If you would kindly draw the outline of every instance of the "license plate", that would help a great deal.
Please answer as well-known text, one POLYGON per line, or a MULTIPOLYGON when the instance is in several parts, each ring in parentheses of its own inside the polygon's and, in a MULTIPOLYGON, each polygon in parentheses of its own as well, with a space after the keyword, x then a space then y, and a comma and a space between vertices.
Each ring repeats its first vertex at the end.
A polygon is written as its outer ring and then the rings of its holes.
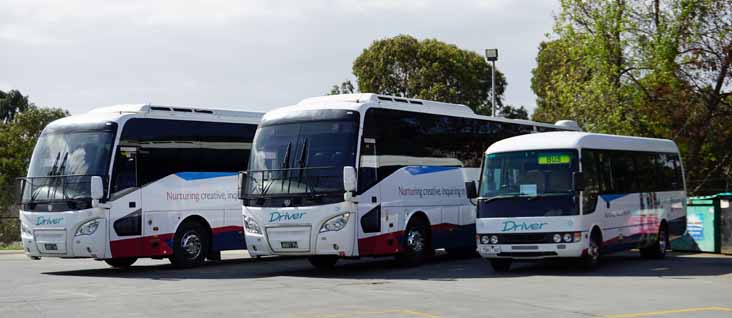
POLYGON ((45 249, 51 251, 56 251, 57 249, 57 245, 55 244, 44 244, 45 249))
POLYGON ((296 241, 284 241, 282 242, 281 243, 281 247, 284 248, 298 248, 298 245, 296 241))

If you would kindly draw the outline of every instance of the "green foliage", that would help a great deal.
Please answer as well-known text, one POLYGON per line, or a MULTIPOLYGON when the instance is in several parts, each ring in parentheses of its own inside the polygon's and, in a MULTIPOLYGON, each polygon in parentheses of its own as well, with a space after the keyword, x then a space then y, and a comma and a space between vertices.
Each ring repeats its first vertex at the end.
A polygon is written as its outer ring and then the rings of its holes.
POLYGON ((528 120, 529 118, 528 111, 524 106, 520 106, 516 107, 509 105, 505 105, 500 109, 499 116, 512 119, 519 119, 528 120))
POLYGON ((346 80, 339 85, 333 85, 330 92, 329 91, 328 95, 332 95, 349 94, 356 93, 356 90, 353 84, 350 80, 346 80))
MULTIPOLYGON (((461 49, 454 45, 447 44, 434 39, 419 40, 408 35, 400 35, 395 37, 375 41, 356 58, 353 65, 353 73, 357 78, 360 91, 454 103, 464 104, 481 113, 490 113, 491 67, 482 56, 474 52, 461 49)), ((501 72, 496 71, 496 87, 497 105, 503 105, 503 95, 507 81, 501 72)))
POLYGON ((6 93, 0 90, 0 123, 6 123, 12 121, 16 114, 24 111, 34 106, 28 102, 28 98, 22 95, 19 91, 15 90, 11 90, 6 93))
POLYGON ((16 188, 16 178, 25 176, 27 166, 37 139, 44 127, 52 121, 69 115, 67 111, 57 108, 39 108, 32 104, 27 103, 27 96, 22 98, 26 102, 24 108, 18 107, 18 111, 13 113, 12 117, 0 124, 0 170, 0 215, 4 215, 12 207, 15 200, 16 188))
POLYGON ((732 2, 717 0, 591 1, 561 0, 561 11, 556 17, 553 40, 541 44, 537 58, 537 66, 533 71, 532 88, 538 97, 533 120, 550 121, 561 119, 576 119, 586 130, 598 132, 668 138, 674 139, 681 148, 688 177, 689 190, 693 193, 704 193, 722 190, 729 186, 722 175, 732 176, 732 148, 726 146, 732 138, 732 39, 732 2))

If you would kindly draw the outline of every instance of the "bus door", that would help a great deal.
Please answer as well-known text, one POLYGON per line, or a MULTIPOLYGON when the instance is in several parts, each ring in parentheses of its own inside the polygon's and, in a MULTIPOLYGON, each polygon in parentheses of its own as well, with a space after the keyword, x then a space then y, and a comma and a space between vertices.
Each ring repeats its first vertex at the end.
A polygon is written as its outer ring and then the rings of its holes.
MULTIPOLYGON (((381 197, 380 188, 378 182, 378 158, 376 150, 376 140, 373 138, 363 138, 363 142, 361 146, 358 183, 359 192, 357 209, 358 211, 357 215, 358 219, 357 225, 360 229, 356 232, 359 237, 364 236, 370 236, 377 233, 382 233, 383 221, 383 216, 381 204, 381 197)), ((370 250, 372 245, 359 246, 359 254, 369 254, 375 252, 370 250), (363 249, 369 248, 368 251, 363 249)))
POLYGON ((125 257, 134 257, 142 255, 142 210, 141 193, 138 186, 138 147, 119 146, 114 164, 112 187, 110 199, 109 222, 109 236, 112 258, 125 257))

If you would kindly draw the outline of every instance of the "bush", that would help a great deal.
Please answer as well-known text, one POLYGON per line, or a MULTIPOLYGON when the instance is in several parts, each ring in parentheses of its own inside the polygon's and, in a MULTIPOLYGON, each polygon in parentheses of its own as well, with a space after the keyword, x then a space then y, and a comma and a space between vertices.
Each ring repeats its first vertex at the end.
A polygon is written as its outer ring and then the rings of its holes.
POLYGON ((0 243, 10 244, 21 240, 20 235, 20 220, 17 218, 0 218, 0 243))

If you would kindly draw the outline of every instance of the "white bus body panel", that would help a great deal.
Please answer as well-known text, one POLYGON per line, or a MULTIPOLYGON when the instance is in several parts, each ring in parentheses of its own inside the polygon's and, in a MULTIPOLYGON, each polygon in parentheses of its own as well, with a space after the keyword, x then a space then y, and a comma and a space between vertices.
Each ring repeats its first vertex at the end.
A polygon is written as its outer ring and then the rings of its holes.
POLYGON ((174 174, 135 190, 107 203, 111 208, 94 208, 80 211, 47 213, 21 211, 22 222, 32 233, 22 233, 24 246, 28 255, 36 257, 81 257, 103 259, 122 257, 136 257, 172 255, 172 242, 175 232, 182 221, 191 216, 202 217, 212 228, 212 249, 245 248, 240 210, 241 202, 237 197, 237 177, 235 173, 206 173, 190 172, 174 174), (135 211, 141 211, 142 232, 138 235, 117 236, 113 223, 135 211), (99 226, 92 235, 74 236, 81 225, 96 218, 101 219, 99 226), (54 244, 57 250, 46 250, 46 244, 54 244), (134 201, 134 207, 129 203, 134 201), (238 247, 233 244, 238 241, 238 247))

